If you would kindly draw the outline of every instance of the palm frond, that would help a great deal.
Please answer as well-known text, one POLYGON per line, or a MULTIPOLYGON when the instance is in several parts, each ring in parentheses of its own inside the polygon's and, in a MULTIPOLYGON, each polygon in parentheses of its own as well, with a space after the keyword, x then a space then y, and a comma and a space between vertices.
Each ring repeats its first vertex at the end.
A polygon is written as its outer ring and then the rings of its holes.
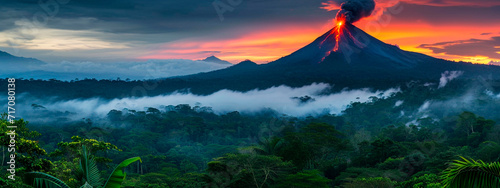
POLYGON ((462 160, 456 160, 452 162, 449 168, 444 171, 441 177, 442 178, 444 187, 459 188, 472 188, 476 187, 481 188, 495 188, 500 187, 500 162, 486 163, 482 162, 484 161, 478 160, 476 161, 472 159, 469 160, 461 156, 462 160))
POLYGON ((24 175, 24 182, 27 184, 37 188, 70 188, 70 187, 60 180, 48 174, 40 172, 31 172, 24 175))
POLYGON ((133 157, 135 158, 130 158, 125 160, 118 165, 110 175, 105 185, 105 188, 120 188, 121 184, 124 180, 126 176, 126 173, 122 170, 126 167, 132 163, 138 161, 142 162, 140 158, 141 157, 133 157))
POLYGON ((86 182, 93 187, 101 187, 102 185, 101 179, 99 171, 97 167, 97 164, 95 160, 87 151, 84 145, 82 149, 83 153, 83 154, 80 160, 80 167, 82 174, 83 172, 83 177, 86 182))
POLYGON ((93 188, 93 186, 91 186, 87 181, 85 184, 80 187, 81 188, 93 188))
POLYGON ((257 153, 263 155, 276 155, 282 147, 284 144, 284 140, 279 138, 275 138, 277 137, 269 139, 267 138, 266 137, 264 141, 259 141, 259 146, 254 148, 253 150, 257 153))

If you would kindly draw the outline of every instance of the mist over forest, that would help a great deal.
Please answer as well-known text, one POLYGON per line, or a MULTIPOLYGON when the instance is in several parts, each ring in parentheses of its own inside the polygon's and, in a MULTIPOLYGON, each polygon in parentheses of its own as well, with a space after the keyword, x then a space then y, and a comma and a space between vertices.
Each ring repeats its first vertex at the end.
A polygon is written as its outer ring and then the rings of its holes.
POLYGON ((29 1, 4 1, 0 13, 0 101, 0 136, 1 161, 0 187, 5 188, 465 188, 469 187, 500 188, 500 66, 499 45, 500 1, 483 0, 473 1, 451 0, 442 1, 328 0, 289 0, 255 1, 219 0, 208 1, 122 0, 94 1, 65 0, 29 1))
MULTIPOLYGON (((321 187, 337 186, 344 187, 357 187, 375 183, 381 187, 405 187, 422 183, 439 185, 441 181, 438 175, 447 168, 446 162, 464 156, 487 161, 496 161, 500 156, 499 133, 500 89, 494 80, 461 79, 461 72, 443 72, 441 79, 427 82, 417 81, 405 82, 385 90, 367 88, 334 90, 335 84, 317 83, 300 87, 279 86, 248 91, 221 90, 207 95, 194 94, 186 90, 158 96, 126 97, 111 99, 97 97, 72 99, 56 96, 40 98, 28 93, 18 93, 17 113, 26 122, 17 122, 41 134, 35 138, 47 154, 38 155, 40 166, 28 170, 43 171, 45 160, 57 160, 52 168, 62 168, 73 163, 63 154, 70 151, 66 144, 91 143, 113 145, 95 151, 95 156, 103 156, 97 164, 101 169, 128 156, 140 156, 143 162, 128 167, 128 178, 123 182, 124 187, 168 186, 173 187, 237 186, 252 187, 254 177, 260 183, 271 186, 284 186, 292 184, 317 184, 321 187), (259 168, 269 168, 278 174, 272 178, 266 180, 259 168), (248 174, 239 167, 248 163, 254 165, 255 174, 248 174), (294 181, 288 178, 301 177, 306 179, 294 181), (473 130, 463 126, 473 126, 473 130)), ((64 181, 78 185, 78 181, 70 180, 71 173, 66 171, 54 172, 47 170, 64 181)), ((102 174, 110 173, 105 169, 102 174)))

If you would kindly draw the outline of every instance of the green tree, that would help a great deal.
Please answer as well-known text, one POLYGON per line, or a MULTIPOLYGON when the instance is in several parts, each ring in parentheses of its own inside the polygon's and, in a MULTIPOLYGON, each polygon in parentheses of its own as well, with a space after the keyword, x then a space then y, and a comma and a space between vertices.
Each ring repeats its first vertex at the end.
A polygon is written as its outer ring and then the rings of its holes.
POLYGON ((317 188, 327 188, 329 187, 328 183, 332 181, 322 176, 321 174, 322 173, 317 170, 306 170, 296 174, 292 174, 288 175, 283 178, 282 178, 277 181, 278 183, 272 188, 308 188, 312 187, 317 188))
POLYGON ((424 175, 412 177, 410 180, 408 180, 400 183, 395 187, 402 188, 441 188, 443 187, 441 183, 438 175, 434 174, 422 174, 424 175))
POLYGON ((268 156, 252 154, 226 154, 225 156, 208 163, 208 167, 207 171, 209 174, 206 179, 208 184, 212 187, 232 187, 237 185, 240 187, 258 187, 256 188, 268 187, 277 179, 281 176, 289 173, 293 168, 292 162, 283 162, 280 157, 274 156, 268 156))
POLYGON ((489 162, 500 161, 500 146, 498 143, 490 141, 487 141, 480 144, 476 151, 476 156, 486 162, 489 162))
MULTIPOLYGON (((49 172, 53 166, 53 163, 49 160, 45 158, 47 153, 40 145, 39 142, 34 139, 40 136, 39 132, 29 130, 27 127, 27 122, 22 119, 18 120, 14 120, 13 124, 7 121, 5 114, 0 117, 0 145, 2 149, 2 165, 11 160, 10 159, 10 153, 7 151, 11 144, 11 137, 15 136, 15 146, 10 148, 15 148, 15 158, 16 180, 12 180, 7 177, 11 173, 5 173, 3 177, 0 177, 0 187, 23 187, 18 179, 22 177, 25 172, 36 171, 49 172), (14 132, 9 132, 13 129, 8 129, 7 126, 17 126, 14 132)), ((3 165, 0 169, 5 172, 8 172, 3 165)))
POLYGON ((284 139, 276 137, 273 138, 264 140, 259 142, 259 146, 254 148, 254 151, 262 155, 277 155, 280 151, 284 144, 284 139))
MULTIPOLYGON (((57 144, 58 148, 53 152, 49 154, 52 157, 58 157, 60 156, 67 159, 76 158, 80 157, 81 151, 82 146, 85 146, 90 153, 94 153, 103 152, 111 150, 121 151, 117 146, 107 142, 102 141, 98 141, 94 139, 88 139, 77 136, 71 137, 72 142, 61 142, 57 144)), ((106 157, 95 157, 95 160, 100 163, 108 163, 113 161, 106 157)))
POLYGON ((488 120, 482 117, 477 117, 474 113, 466 111, 460 114, 457 121, 455 128, 455 136, 454 134, 455 139, 450 140, 451 142, 455 142, 462 145, 468 145, 473 147, 477 147, 480 143, 484 141, 487 133, 496 123, 492 120, 488 120))
POLYGON ((181 161, 180 168, 183 173, 195 172, 198 171, 198 167, 195 164, 188 160, 185 159, 181 161))
POLYGON ((379 163, 386 161, 389 157, 393 158, 397 158, 401 157, 405 154, 407 149, 397 142, 392 141, 391 139, 385 138, 379 138, 370 143, 366 142, 362 142, 358 144, 359 146, 359 151, 358 155, 354 160, 354 164, 358 166, 373 166, 379 163))
POLYGON ((125 181, 122 186, 126 188, 195 188, 206 187, 202 179, 203 175, 195 173, 188 173, 181 176, 169 176, 164 174, 158 173, 148 173, 140 176, 136 178, 130 178, 125 181))
POLYGON ((396 182, 393 181, 388 178, 382 177, 375 177, 371 178, 361 178, 355 179, 350 182, 343 184, 342 187, 347 188, 393 188, 396 182))
POLYGON ((280 146, 278 154, 286 161, 292 161, 299 169, 312 168, 318 165, 319 161, 335 159, 339 157, 343 151, 349 149, 346 140, 342 139, 343 135, 332 126, 324 123, 311 123, 306 126, 296 133, 291 133, 286 136, 284 146, 280 146))

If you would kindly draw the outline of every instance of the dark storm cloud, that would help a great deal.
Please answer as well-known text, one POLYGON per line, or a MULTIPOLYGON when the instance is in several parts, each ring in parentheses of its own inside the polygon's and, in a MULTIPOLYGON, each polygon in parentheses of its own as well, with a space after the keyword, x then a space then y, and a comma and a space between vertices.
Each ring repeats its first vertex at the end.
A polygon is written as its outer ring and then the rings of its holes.
MULTIPOLYGON (((45 61, 86 59, 91 54, 93 59, 114 59, 118 58, 127 59, 143 56, 153 50, 161 49, 164 44, 171 42, 181 43, 186 39, 202 42, 209 39, 213 41, 240 38, 247 34, 259 31, 264 32, 288 25, 317 27, 329 23, 331 19, 335 18, 335 12, 330 12, 320 8, 327 2, 338 6, 346 0, 241 0, 241 4, 233 5, 229 2, 238 2, 238 0, 82 0, 0 0, 0 40, 1 50, 18 53, 17 55, 40 58, 45 61), (54 7, 39 6, 43 4, 68 1, 68 4, 58 4, 57 11, 48 19, 46 24, 42 25, 39 33, 29 34, 19 32, 20 28, 26 24, 25 20, 33 20, 33 16, 53 10, 54 7), (70 41, 76 43, 83 41, 93 48, 85 49, 63 49, 65 53, 60 53, 61 48, 55 50, 54 46, 63 44, 71 39, 82 39, 70 41), (223 22, 214 5, 214 1, 231 6, 231 10, 223 12, 223 22), (42 44, 47 42, 53 42, 52 46, 42 44), (112 48, 117 46, 124 46, 128 48, 112 48)), ((402 22, 409 23, 420 21, 436 24, 478 23, 483 24, 500 23, 500 10, 497 1, 480 0, 476 1, 456 0, 437 1, 433 0, 401 0, 404 10, 399 14, 393 16, 394 23, 402 22)), ((376 0, 377 3, 394 0, 376 0)))
POLYGON ((418 47, 432 50, 435 53, 442 53, 450 55, 469 56, 484 56, 496 59, 500 59, 500 36, 496 36, 488 40, 473 39, 467 40, 460 40, 456 41, 444 42, 432 44, 423 44, 418 47))
MULTIPOLYGON (((96 30, 117 33, 135 33, 146 34, 155 33, 207 31, 215 30, 240 24, 248 24, 265 21, 284 21, 316 19, 325 19, 333 17, 330 13, 326 13, 318 8, 321 4, 321 0, 306 1, 300 0, 270 0, 266 1, 256 0, 245 0, 239 5, 235 6, 233 11, 228 11, 223 14, 226 18, 222 23, 220 20, 212 0, 185 0, 181 1, 167 0, 151 0, 147 1, 139 0, 71 0, 66 5, 60 5, 58 12, 47 26, 52 28, 78 30, 96 30), (90 22, 84 23, 80 22, 74 23, 72 21, 86 19, 90 22)), ((39 6, 38 0, 25 0, 21 1, 8 1, 1 4, 6 10, 23 10, 16 15, 1 13, 0 18, 11 18, 31 17, 35 12, 44 10, 39 6)), ((227 0, 219 0, 222 2, 227 4, 227 0)))
MULTIPOLYGON (((242 0, 241 4, 232 6, 233 10, 224 12, 225 19, 221 22, 213 3, 220 2, 230 5, 227 0, 147 0, 64 0, 69 2, 59 7, 59 11, 49 20, 47 27, 60 29, 77 30, 94 30, 115 33, 133 33, 138 34, 179 33, 183 35, 201 35, 205 32, 215 32, 246 25, 281 23, 279 22, 307 23, 313 21, 326 21, 334 17, 333 13, 325 11, 319 8, 324 2, 334 2, 340 5, 345 0, 336 0, 332 1, 322 0, 242 0)), ((425 1, 403 0, 405 8, 401 15, 397 15, 397 19, 410 20, 421 20, 436 23, 473 22, 491 22, 500 20, 500 7, 496 6, 487 0, 481 0, 467 3, 474 7, 463 6, 468 2, 464 0, 441 1, 431 0, 425 1)), ((15 27, 15 21, 24 18, 31 19, 36 12, 44 11, 37 0, 3 0, 0 15, 0 31, 15 27)), ((39 2, 56 2, 56 0, 42 0, 39 2)))
POLYGON ((425 5, 441 7, 458 6, 463 6, 480 7, 484 7, 499 6, 500 2, 495 0, 444 0, 402 0, 400 1, 414 4, 425 5))

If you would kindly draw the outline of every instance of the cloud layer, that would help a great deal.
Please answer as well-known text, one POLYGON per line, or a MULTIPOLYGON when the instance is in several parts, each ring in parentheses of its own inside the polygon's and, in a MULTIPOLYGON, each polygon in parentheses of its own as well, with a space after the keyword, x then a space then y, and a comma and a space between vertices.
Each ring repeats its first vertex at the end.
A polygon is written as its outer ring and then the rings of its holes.
POLYGON ((119 78, 124 79, 140 80, 162 78, 193 74, 202 72, 206 72, 226 68, 232 65, 228 64, 223 64, 201 61, 197 61, 181 59, 174 59, 170 60, 150 60, 142 62, 124 62, 108 63, 86 62, 71 62, 65 61, 58 63, 49 63, 28 69, 27 67, 20 67, 23 72, 10 74, 11 71, 5 72, 0 70, 0 77, 30 78, 39 79, 50 79, 54 78, 67 81, 69 80, 90 78, 103 79, 115 79, 119 78))
POLYGON ((445 71, 445 72, 441 74, 440 83, 439 81, 438 89, 441 88, 445 87, 447 84, 449 82, 459 77, 463 74, 463 71, 445 71))
POLYGON ((493 59, 500 59, 500 36, 496 36, 486 40, 482 39, 474 39, 453 41, 436 43, 432 44, 423 44, 418 47, 431 50, 435 53, 441 53, 451 55, 468 56, 472 57, 477 56, 482 56, 487 57, 493 59))
POLYGON ((64 114, 76 119, 90 117, 105 117, 108 112, 114 109, 121 110, 126 108, 132 110, 144 110, 148 107, 152 107, 162 109, 161 106, 184 104, 188 104, 192 106, 204 106, 211 107, 215 113, 220 114, 234 111, 238 111, 244 113, 255 113, 264 110, 270 109, 282 114, 286 114, 291 116, 304 117, 310 115, 317 115, 327 113, 338 114, 348 106, 351 102, 364 102, 369 101, 371 96, 382 97, 388 97, 395 93, 399 92, 399 89, 390 89, 386 91, 373 91, 369 89, 347 90, 337 93, 322 95, 321 93, 332 86, 327 84, 319 83, 297 88, 292 88, 285 86, 274 87, 263 90, 254 90, 246 92, 238 92, 226 90, 222 90, 207 96, 202 96, 190 94, 177 93, 153 97, 131 98, 108 100, 97 98, 85 100, 75 100, 61 101, 54 99, 40 99, 24 96, 24 103, 17 104, 18 111, 18 115, 28 120, 40 118, 40 109, 34 110, 32 104, 42 105, 48 111, 64 114), (301 100, 300 97, 307 98, 306 96, 313 98, 308 100, 301 100))

